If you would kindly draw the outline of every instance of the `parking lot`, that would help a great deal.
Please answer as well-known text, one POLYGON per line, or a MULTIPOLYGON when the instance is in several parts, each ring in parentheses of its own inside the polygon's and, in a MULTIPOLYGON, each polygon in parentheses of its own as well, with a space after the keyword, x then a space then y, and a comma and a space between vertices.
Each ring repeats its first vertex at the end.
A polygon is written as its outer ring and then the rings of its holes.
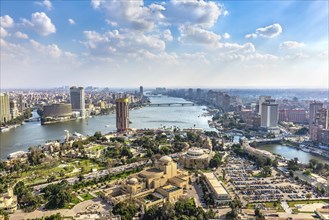
MULTIPOLYGON (((299 200, 306 199, 306 194, 310 192, 311 193, 310 189, 304 186, 300 185, 294 181, 281 175, 277 175, 277 172, 272 168, 272 176, 264 178, 255 176, 259 171, 259 170, 254 163, 245 159, 230 156, 226 165, 223 169, 226 174, 225 179, 229 184, 233 191, 245 204, 249 202, 264 202, 275 201, 282 200, 280 201, 299 200)), ((311 196, 315 199, 314 195, 311 196)))

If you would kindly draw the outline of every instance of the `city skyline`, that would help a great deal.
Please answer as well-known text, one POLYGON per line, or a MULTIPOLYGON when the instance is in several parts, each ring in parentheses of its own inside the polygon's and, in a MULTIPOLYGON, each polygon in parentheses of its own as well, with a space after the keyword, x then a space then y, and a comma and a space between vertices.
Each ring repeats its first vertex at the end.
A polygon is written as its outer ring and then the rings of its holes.
POLYGON ((217 1, 128 1, 123 2, 98 0, 74 2, 65 2, 44 0, 21 2, 18 6, 16 1, 1 1, 1 88, 37 88, 54 87, 65 84, 86 86, 92 84, 99 87, 136 87, 142 84, 145 88, 158 86, 179 87, 253 88, 328 88, 328 1, 275 1, 271 2, 217 1))

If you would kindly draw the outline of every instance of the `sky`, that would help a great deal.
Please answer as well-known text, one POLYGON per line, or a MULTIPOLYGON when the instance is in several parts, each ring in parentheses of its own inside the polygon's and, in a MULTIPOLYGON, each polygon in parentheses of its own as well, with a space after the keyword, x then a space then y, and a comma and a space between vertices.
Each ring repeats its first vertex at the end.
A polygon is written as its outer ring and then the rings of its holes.
POLYGON ((25 0, 1 0, 0 29, 1 63, 0 88, 42 88, 69 85, 108 87, 137 87, 141 85, 148 87, 165 87, 260 88, 328 88, 328 36, 328 19, 329 4, 327 0, 269 1, 243 1, 231 0, 219 1, 185 0, 152 1, 134 0, 25 0))

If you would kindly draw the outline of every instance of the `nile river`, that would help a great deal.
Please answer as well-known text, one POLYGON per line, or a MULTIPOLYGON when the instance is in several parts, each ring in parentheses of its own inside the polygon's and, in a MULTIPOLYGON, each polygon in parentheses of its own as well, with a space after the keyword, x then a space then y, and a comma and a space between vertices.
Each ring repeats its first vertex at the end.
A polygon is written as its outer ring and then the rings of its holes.
POLYGON ((288 159, 293 159, 296 157, 298 158, 300 162, 306 164, 308 163, 310 159, 315 159, 323 163, 328 163, 329 165, 329 158, 322 157, 314 154, 308 153, 298 149, 283 145, 277 144, 267 144, 269 145, 265 145, 257 146, 258 149, 266 150, 275 154, 283 155, 282 156, 288 159))
MULTIPOLYGON (((5 159, 10 153, 21 150, 27 150, 29 146, 41 145, 42 144, 49 140, 63 139, 65 134, 64 130, 67 130, 71 133, 77 132, 83 134, 93 135, 96 131, 100 131, 104 134, 115 130, 115 114, 109 114, 111 115, 96 116, 91 118, 40 126, 40 122, 31 122, 5 132, 0 133, 0 139, 1 143, 0 148, 0 159, 5 159)), ((170 107, 146 107, 130 111, 130 121, 132 121, 129 127, 136 128, 158 128, 162 126, 170 127, 175 126, 181 128, 193 128, 195 124, 195 128, 210 129, 207 121, 211 119, 211 117, 200 116, 205 112, 205 106, 172 106, 170 107)), ((150 101, 153 103, 180 103, 187 102, 185 99, 163 96, 162 96, 160 97, 150 97, 150 101)))

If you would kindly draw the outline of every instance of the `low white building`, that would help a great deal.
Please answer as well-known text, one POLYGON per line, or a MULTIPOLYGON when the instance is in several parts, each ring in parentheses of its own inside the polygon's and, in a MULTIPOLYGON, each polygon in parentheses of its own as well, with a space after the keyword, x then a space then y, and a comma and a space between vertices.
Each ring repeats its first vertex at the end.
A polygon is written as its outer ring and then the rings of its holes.
POLYGON ((209 189, 210 189, 216 204, 219 205, 229 205, 227 204, 231 201, 229 193, 227 191, 223 185, 221 181, 220 182, 214 174, 215 173, 209 172, 211 173, 203 173, 203 176, 206 183, 209 189))

